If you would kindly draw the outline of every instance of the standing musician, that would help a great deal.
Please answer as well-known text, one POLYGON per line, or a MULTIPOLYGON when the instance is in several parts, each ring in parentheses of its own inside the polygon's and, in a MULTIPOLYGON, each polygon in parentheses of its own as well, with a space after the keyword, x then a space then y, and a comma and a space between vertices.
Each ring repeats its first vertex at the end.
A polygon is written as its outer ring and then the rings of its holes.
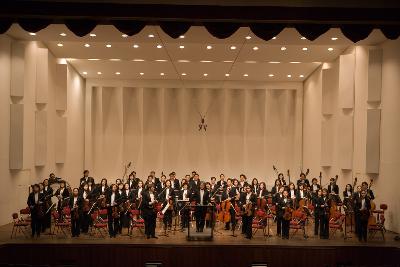
POLYGON ((251 187, 247 184, 246 186, 245 184, 245 190, 241 197, 240 204, 241 202, 243 212, 242 213, 242 233, 245 234, 245 238, 250 239, 252 238, 252 224, 254 216, 254 212, 257 199, 257 196, 251 191, 251 187))
POLYGON ((80 187, 84 187, 83 186, 84 183, 88 184, 90 181, 92 185, 93 183, 94 185, 94 179, 93 177, 89 177, 89 170, 84 170, 83 175, 84 175, 80 180, 80 187))
POLYGON ((289 239, 289 230, 291 217, 291 213, 293 208, 293 202, 291 198, 289 198, 289 194, 287 190, 283 190, 282 197, 278 199, 277 208, 277 215, 278 225, 281 224, 282 230, 281 228, 282 234, 282 239, 289 239))
POLYGON ((136 178, 136 173, 137 172, 133 171, 129 174, 127 182, 129 184, 129 188, 132 189, 136 188, 138 184, 138 183, 140 180, 137 176, 136 178))
POLYGON ((41 229, 41 225, 43 217, 44 212, 43 209, 43 200, 44 196, 43 193, 40 193, 40 187, 37 183, 32 186, 33 191, 29 195, 27 200, 27 204, 30 210, 31 214, 31 223, 32 235, 31 233, 32 239, 36 234, 39 238, 40 237, 41 229))
POLYGON ((135 201, 137 209, 139 209, 140 210, 142 203, 141 204, 142 198, 142 194, 143 194, 145 190, 144 189, 143 181, 140 180, 138 183, 137 188, 131 191, 131 194, 133 194, 133 200, 135 201))
POLYGON ((318 208, 320 213, 320 218, 319 222, 320 226, 320 238, 323 239, 329 239, 329 224, 331 200, 328 195, 328 191, 326 188, 322 189, 322 196, 318 198, 316 205, 316 208, 318 208))
POLYGON ((207 210, 206 204, 207 205, 208 205, 210 201, 210 193, 205 187, 205 183, 201 182, 198 190, 194 191, 192 195, 191 196, 191 201, 195 201, 197 205, 195 209, 196 227, 196 232, 203 232, 205 224, 205 218, 207 210))
POLYGON ((361 193, 361 197, 357 197, 355 200, 355 214, 357 229, 357 235, 360 242, 364 241, 365 243, 367 240, 367 236, 368 220, 370 216, 371 205, 371 201, 367 194, 367 190, 362 190, 361 193))
POLYGON ((180 188, 180 183, 179 179, 176 178, 176 173, 174 171, 169 174, 169 175, 171 183, 171 186, 173 190, 179 190, 180 188))
POLYGON ((188 189, 188 185, 189 184, 186 183, 182 184, 182 188, 179 193, 179 200, 181 200, 180 204, 178 207, 181 212, 181 225, 182 229, 185 228, 187 228, 189 224, 189 209, 185 208, 185 206, 189 201, 190 193, 188 189))
POLYGON ((236 189, 233 187, 232 180, 228 177, 226 187, 222 194, 222 201, 230 201, 231 204, 229 208, 230 218, 230 222, 227 222, 225 226, 225 230, 230 230, 230 224, 233 228, 236 227, 236 213, 235 208, 234 210, 236 200, 239 196, 237 194, 236 189))
POLYGON ((283 197, 283 193, 285 189, 284 185, 283 187, 282 185, 278 190, 276 194, 273 195, 273 203, 275 203, 276 210, 276 214, 277 232, 277 236, 281 236, 282 234, 282 230, 283 218, 282 220, 283 215, 281 210, 279 210, 279 205, 280 201, 283 197))
POLYGON ((367 195, 370 200, 374 200, 375 198, 373 192, 369 187, 368 183, 364 181, 365 182, 362 182, 361 186, 362 190, 366 191, 367 195))
POLYGON ((319 189, 321 189, 321 185, 318 184, 318 182, 317 178, 313 178, 312 181, 312 183, 310 187, 311 193, 313 198, 315 198, 317 195, 319 189))
MULTIPOLYGON (((279 173, 278 176, 277 180, 279 180, 280 184, 280 185, 284 186, 288 185, 287 184, 284 177, 283 173, 279 173)), ((276 186, 276 183, 275 184, 276 186)))
POLYGON ((258 180, 257 178, 253 178, 251 185, 251 189, 253 193, 257 194, 257 193, 259 190, 259 185, 258 180))
POLYGON ((315 197, 313 197, 314 211, 314 235, 317 236, 319 231, 319 228, 321 223, 321 219, 325 211, 323 207, 321 207, 323 204, 323 202, 319 200, 323 199, 322 198, 322 189, 318 189, 315 197))
POLYGON ((72 193, 72 197, 69 200, 69 204, 71 212, 71 233, 72 237, 79 237, 80 233, 81 224, 82 208, 83 201, 82 196, 79 195, 79 191, 78 188, 74 188, 72 193))
POLYGON ((120 195, 118 191, 116 183, 111 185, 111 190, 107 192, 106 199, 106 204, 108 212, 108 226, 109 234, 111 238, 113 237, 115 238, 117 233, 119 230, 119 216, 120 218, 119 209, 119 203, 121 199, 120 195))
POLYGON ((274 196, 278 193, 280 188, 285 185, 282 185, 280 180, 278 179, 276 179, 274 185, 271 190, 271 194, 274 196))
POLYGON ((95 187, 95 191, 94 195, 97 197, 101 196, 105 196, 107 192, 109 189, 107 183, 107 179, 105 178, 104 177, 101 181, 101 183, 95 187))
POLYGON ((61 180, 59 190, 58 188, 55 194, 56 195, 58 199, 57 210, 59 214, 59 217, 62 222, 63 219, 63 209, 68 203, 64 200, 68 200, 68 199, 70 195, 68 190, 66 187, 66 182, 61 180))
POLYGON ((195 173, 197 174, 194 174, 193 179, 189 181, 189 188, 191 192, 192 195, 194 191, 195 193, 200 187, 200 183, 199 174, 195 173))
POLYGON ((331 179, 330 177, 330 184, 328 186, 328 193, 336 203, 340 203, 341 202, 339 194, 339 187, 336 183, 336 179, 332 177, 331 179))
POLYGON ((130 225, 130 215, 129 210, 130 212, 130 207, 133 195, 130 190, 129 183, 125 183, 123 187, 123 189, 121 195, 120 194, 122 207, 120 214, 120 230, 122 234, 122 228, 128 228, 130 225))
POLYGON ((159 200, 162 204, 162 210, 164 214, 163 220, 165 233, 166 235, 167 228, 167 226, 170 231, 172 227, 172 219, 173 207, 174 191, 171 186, 171 182, 170 180, 166 180, 165 185, 165 187, 162 192, 159 193, 159 200))
POLYGON ((221 188, 226 186, 225 175, 221 173, 219 177, 220 179, 217 183, 217 187, 220 188, 221 188))
POLYGON ((298 208, 303 208, 299 205, 301 202, 301 200, 307 199, 309 198, 309 194, 308 193, 304 188, 305 184, 300 184, 296 193, 296 197, 297 205, 298 208))
MULTIPOLYGON (((265 182, 261 182, 260 184, 259 182, 259 187, 257 191, 255 193, 257 197, 258 198, 263 199, 261 198, 265 198, 267 197, 269 193, 267 189, 266 190, 266 186, 265 182)), ((252 191, 253 193, 255 192, 253 191, 252 191)))
MULTIPOLYGON (((90 209, 90 200, 92 196, 87 183, 84 183, 79 193, 79 197, 80 197, 82 203, 79 205, 83 206, 80 208, 81 214, 79 221, 80 221, 81 232, 86 234, 88 231, 91 217, 88 213, 90 209)), ((72 208, 71 204, 69 208, 72 208)))
MULTIPOLYGON (((51 197, 53 194, 53 190, 49 185, 49 181, 50 180, 46 179, 43 182, 43 194, 45 199, 45 203, 44 208, 45 206, 46 211, 51 207, 52 203, 51 197)), ((45 213, 42 223, 42 232, 45 232, 46 229, 50 229, 51 225, 51 212, 46 212, 48 213, 45 213)))
POLYGON ((289 186, 289 190, 288 192, 289 196, 292 200, 293 201, 297 200, 296 199, 297 192, 296 187, 294 183, 290 183, 289 186))
POLYGON ((247 183, 247 179, 246 175, 242 174, 241 173, 239 178, 240 180, 239 184, 240 192, 245 192, 245 187, 249 184, 247 183))
POLYGON ((310 187, 310 185, 309 181, 306 177, 306 174, 302 173, 300 175, 300 179, 297 180, 297 186, 298 188, 301 184, 305 186, 310 187))
POLYGON ((218 188, 216 181, 216 177, 211 177, 210 180, 210 191, 211 195, 215 195, 214 194, 218 188))
POLYGON ((142 198, 142 202, 141 206, 142 210, 142 215, 144 220, 145 226, 145 234, 147 237, 147 239, 152 238, 158 238, 155 236, 156 220, 156 216, 155 205, 157 202, 155 192, 155 185, 153 184, 147 184, 148 190, 143 193, 142 198))

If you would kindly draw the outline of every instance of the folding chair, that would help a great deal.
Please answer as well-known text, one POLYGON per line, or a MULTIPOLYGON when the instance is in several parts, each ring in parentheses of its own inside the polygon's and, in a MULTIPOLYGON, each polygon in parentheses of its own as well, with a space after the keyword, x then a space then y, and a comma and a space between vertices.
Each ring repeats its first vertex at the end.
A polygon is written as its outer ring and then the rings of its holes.
POLYGON ((15 237, 18 232, 23 233, 24 236, 27 237, 26 231, 28 230, 27 227, 28 227, 30 223, 19 218, 17 213, 13 213, 12 215, 13 221, 13 226, 11 234, 11 240, 14 236, 15 237))
POLYGON ((23 221, 30 223, 31 222, 31 218, 30 211, 29 207, 24 208, 26 209, 21 209, 20 212, 20 220, 23 221))
POLYGON ((253 235, 254 235, 259 231, 257 230, 262 230, 263 235, 264 237, 268 236, 268 233, 266 233, 267 220, 266 216, 267 216, 265 212, 261 210, 258 210, 257 209, 255 218, 254 218, 252 223, 253 235))
POLYGON ((385 216, 384 214, 388 207, 386 204, 381 204, 380 206, 380 210, 376 210, 372 212, 375 213, 377 217, 376 220, 376 222, 377 223, 368 225, 369 238, 372 239, 378 231, 382 233, 381 234, 384 241, 385 239, 384 232, 385 234, 386 230, 384 225, 385 221, 385 216))
POLYGON ((308 236, 306 234, 305 228, 305 224, 307 217, 305 213, 303 211, 299 210, 295 210, 292 214, 292 218, 289 225, 289 229, 291 229, 293 230, 291 236, 292 238, 300 229, 303 230, 303 236, 304 238, 308 238, 308 236))
POLYGON ((338 230, 340 230, 340 232, 343 232, 343 224, 345 220, 345 216, 347 215, 341 213, 340 211, 335 211, 335 212, 329 221, 330 238, 333 238, 338 230))
POLYGON ((59 213, 57 211, 53 211, 52 214, 52 216, 54 220, 54 226, 53 233, 57 235, 57 233, 62 232, 65 238, 68 234, 66 233, 70 233, 71 222, 69 221, 64 220, 60 219, 59 213))
MULTIPOLYGON (((107 233, 108 223, 106 222, 104 222, 104 220, 100 218, 98 213, 97 212, 93 212, 91 215, 92 221, 93 222, 91 227, 90 232, 92 234, 93 229, 97 230, 97 231, 103 239, 107 233)), ((93 235, 95 235, 94 233, 93 235)))
POLYGON ((144 229, 144 219, 140 217, 140 211, 136 209, 135 210, 131 210, 131 222, 130 233, 130 237, 132 237, 133 230, 136 228, 137 229, 138 229, 142 236, 143 235, 144 237, 144 232, 141 230, 144 229))

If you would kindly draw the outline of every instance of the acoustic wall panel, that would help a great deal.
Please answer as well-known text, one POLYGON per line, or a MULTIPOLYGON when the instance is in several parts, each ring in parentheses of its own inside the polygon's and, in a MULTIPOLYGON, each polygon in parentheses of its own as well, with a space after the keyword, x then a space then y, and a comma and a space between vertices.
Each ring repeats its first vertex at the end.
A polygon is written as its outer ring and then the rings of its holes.
POLYGON ((17 41, 16 42, 12 42, 11 53, 11 83, 10 94, 11 96, 22 97, 24 96, 24 80, 25 58, 25 44, 17 41))
POLYGON ((48 75, 49 71, 48 66, 48 49, 44 48, 39 48, 37 49, 36 72, 36 103, 47 103, 48 95, 48 86, 49 82, 48 75))
POLYGON ((342 169, 352 169, 353 159, 353 116, 341 114, 340 116, 339 123, 338 131, 339 130, 338 134, 339 138, 339 151, 338 155, 340 155, 339 160, 339 167, 342 169))
POLYGON ((56 126, 55 131, 55 163, 57 164, 61 164, 65 163, 66 155, 67 132, 67 119, 66 117, 62 117, 56 116, 55 125, 56 126))
POLYGON ((23 140, 24 108, 24 104, 10 104, 10 147, 9 152, 10 156, 9 167, 11 169, 23 169, 23 140))
POLYGON ((381 111, 378 109, 368 109, 367 112, 367 130, 366 135, 367 133, 366 148, 366 173, 379 173, 380 155, 380 129, 381 111))
POLYGON ((321 166, 332 166, 333 150, 333 123, 332 118, 328 118, 323 120, 321 126, 321 166))
POLYGON ((382 49, 374 48, 369 50, 368 63, 368 101, 371 102, 381 101, 382 76, 382 49))
POLYGON ((35 148, 34 152, 35 158, 35 166, 43 166, 46 164, 47 154, 47 111, 43 110, 41 111, 36 111, 35 114, 35 148))
POLYGON ((55 106, 56 104, 56 110, 66 110, 67 108, 67 64, 57 64, 56 67, 56 101, 55 106))
POLYGON ((336 91, 335 89, 337 76, 335 76, 336 72, 334 69, 330 68, 331 69, 323 69, 322 72, 322 106, 321 110, 323 115, 333 114, 334 110, 334 101, 332 101, 333 98, 336 91))
POLYGON ((354 54, 350 54, 346 55, 341 55, 339 62, 339 108, 354 108, 354 79, 355 63, 355 59, 354 54))

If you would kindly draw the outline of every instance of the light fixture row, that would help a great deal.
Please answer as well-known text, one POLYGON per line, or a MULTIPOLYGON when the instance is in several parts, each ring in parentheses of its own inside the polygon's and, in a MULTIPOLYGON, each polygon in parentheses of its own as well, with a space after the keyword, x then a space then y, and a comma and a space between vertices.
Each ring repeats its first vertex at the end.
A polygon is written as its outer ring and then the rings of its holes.
MULTIPOLYGON (((245 73, 244 75, 243 73, 243 77, 249 77, 249 74, 245 73)), ((89 73, 85 71, 82 72, 83 75, 87 75, 89 73)), ((206 77, 210 74, 207 73, 203 73, 203 76, 206 77)), ((268 74, 268 77, 273 77, 276 75, 272 74, 268 74)), ((286 77, 291 78, 292 78, 292 76, 291 74, 287 74, 286 77)), ((164 76, 166 75, 163 71, 162 73, 161 71, 160 76, 164 76)), ((181 73, 181 76, 187 76, 187 73, 181 73)), ((225 77, 229 77, 230 75, 231 74, 227 73, 226 72, 225 77)), ((299 74, 299 78, 304 78, 305 76, 301 74, 300 76, 299 74)), ((115 75, 119 75, 122 73, 118 72, 115 72, 115 75)), ((98 75, 102 75, 102 72, 98 71, 100 72, 97 72, 98 75)), ((142 72, 138 73, 142 76, 145 74, 142 72)))

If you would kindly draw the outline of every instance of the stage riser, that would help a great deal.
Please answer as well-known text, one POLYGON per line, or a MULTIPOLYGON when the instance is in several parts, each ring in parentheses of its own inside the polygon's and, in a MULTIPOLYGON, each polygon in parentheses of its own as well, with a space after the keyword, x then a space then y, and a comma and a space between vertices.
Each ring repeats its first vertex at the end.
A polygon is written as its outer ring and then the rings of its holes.
POLYGON ((195 246, 149 245, 114 244, 81 244, 66 245, 42 244, 10 244, 0 247, 0 263, 23 264, 57 266, 144 266, 146 262, 162 262, 164 267, 188 266, 192 267, 221 266, 249 266, 253 263, 267 263, 268 267, 279 266, 361 266, 399 266, 400 249, 391 247, 309 247, 287 246, 247 246, 207 245, 195 246))

